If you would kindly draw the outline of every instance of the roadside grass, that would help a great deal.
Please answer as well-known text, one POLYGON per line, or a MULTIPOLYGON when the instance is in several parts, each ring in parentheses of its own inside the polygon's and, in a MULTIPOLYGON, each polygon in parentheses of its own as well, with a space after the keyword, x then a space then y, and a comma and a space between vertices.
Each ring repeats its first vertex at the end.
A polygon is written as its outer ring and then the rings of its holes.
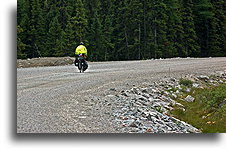
POLYGON ((190 80, 181 78, 179 81, 179 84, 187 87, 192 87, 193 82, 190 80))
MULTIPOLYGON (((217 86, 209 86, 203 89, 199 88, 192 88, 190 92, 186 93, 184 93, 182 97, 177 99, 178 102, 184 105, 185 109, 185 111, 184 111, 180 108, 175 106, 171 113, 173 116, 190 124, 199 129, 204 133, 224 133, 226 132, 226 128, 225 107, 225 82, 224 84, 220 84, 217 86), (184 98, 188 95, 192 95, 195 99, 195 101, 190 103, 182 100, 182 98, 184 98)), ((188 86, 191 83, 189 82, 184 83, 188 86)))

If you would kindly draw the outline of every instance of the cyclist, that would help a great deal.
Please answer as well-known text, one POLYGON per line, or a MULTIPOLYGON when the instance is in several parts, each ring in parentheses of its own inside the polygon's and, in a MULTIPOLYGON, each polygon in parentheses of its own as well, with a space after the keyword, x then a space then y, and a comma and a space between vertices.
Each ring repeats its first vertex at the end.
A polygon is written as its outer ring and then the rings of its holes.
MULTIPOLYGON (((76 48, 75 53, 75 63, 74 61, 75 66, 78 66, 78 59, 79 55, 81 55, 82 54, 84 58, 87 58, 87 51, 86 47, 85 47, 83 42, 80 42, 79 46, 76 48)), ((84 59, 84 67, 83 71, 85 71, 88 67, 88 65, 86 61, 84 59)))

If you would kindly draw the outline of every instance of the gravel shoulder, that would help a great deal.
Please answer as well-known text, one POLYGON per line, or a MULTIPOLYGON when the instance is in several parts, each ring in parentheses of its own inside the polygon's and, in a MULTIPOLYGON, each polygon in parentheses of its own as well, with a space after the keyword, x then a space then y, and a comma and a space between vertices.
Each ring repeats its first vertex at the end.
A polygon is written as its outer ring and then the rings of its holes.
POLYGON ((179 78, 185 75, 191 74, 194 75, 202 75, 200 74, 210 75, 218 71, 225 71, 225 57, 221 58, 206 58, 198 59, 192 58, 180 59, 180 58, 160 60, 130 61, 100 62, 88 62, 89 66, 88 70, 84 73, 79 73, 72 63, 64 66, 39 67, 21 68, 17 68, 17 132, 20 133, 118 133, 122 131, 115 127, 114 118, 115 109, 120 107, 116 105, 122 105, 117 101, 106 96, 119 94, 125 90, 129 90, 134 87, 142 87, 158 81, 164 78, 179 78))
POLYGON ((17 62, 17 68, 21 68, 36 67, 52 66, 56 66, 69 65, 73 64, 74 58, 72 57, 46 57, 42 58, 38 58, 26 59, 21 60, 23 59, 18 59, 17 62))

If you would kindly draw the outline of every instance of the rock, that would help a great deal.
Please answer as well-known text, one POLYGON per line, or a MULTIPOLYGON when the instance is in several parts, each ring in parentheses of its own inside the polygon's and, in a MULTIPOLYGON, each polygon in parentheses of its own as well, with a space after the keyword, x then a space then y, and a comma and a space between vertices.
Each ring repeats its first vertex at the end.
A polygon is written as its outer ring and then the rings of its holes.
POLYGON ((191 96, 189 94, 184 100, 188 102, 194 102, 195 100, 196 99, 191 96))
POLYGON ((177 88, 175 89, 182 90, 181 86, 179 85, 178 85, 174 87, 177 88))
POLYGON ((153 104, 154 98, 150 96, 148 99, 148 100, 151 104, 152 102, 153 104))
POLYGON ((126 92, 122 92, 121 95, 128 97, 130 95, 126 92))
POLYGON ((177 98, 177 95, 173 93, 171 95, 175 98, 177 98))
POLYGON ((152 88, 151 91, 155 93, 159 92, 155 89, 153 88, 152 88))
POLYGON ((116 91, 116 89, 114 88, 110 88, 111 91, 116 91))
POLYGON ((146 98, 149 98, 151 96, 149 94, 145 93, 143 93, 142 96, 146 98))
POLYGON ((164 94, 169 95, 170 93, 168 91, 164 91, 164 94))
POLYGON ((141 101, 147 102, 147 98, 142 96, 140 96, 136 99, 138 100, 142 100, 141 101))
MULTIPOLYGON (((180 120, 170 116, 169 111, 174 109, 171 107, 174 106, 178 107, 185 112, 185 107, 181 104, 177 102, 178 101, 172 97, 178 98, 184 92, 181 92, 182 88, 179 84, 179 80, 173 78, 171 79, 167 78, 159 82, 155 82, 151 84, 146 84, 142 87, 137 86, 137 87, 133 86, 132 90, 125 90, 121 92, 118 96, 115 95, 116 99, 113 99, 117 107, 113 108, 114 112, 113 115, 115 119, 116 125, 124 125, 119 128, 119 132, 128 133, 188 133, 192 132, 197 133, 201 131, 188 124, 180 120)), ((191 78, 196 82, 193 83, 193 87, 199 87, 200 89, 200 84, 196 83, 202 79, 206 81, 211 80, 206 76, 201 76, 200 78, 195 80, 196 76, 191 78)), ((182 101, 193 102, 196 99, 189 95, 182 101)), ((107 96, 110 98, 115 98, 112 96, 107 96)), ((192 77, 189 74, 188 78, 192 77)))
MULTIPOLYGON (((106 97, 112 98, 117 96, 114 95, 108 95, 106 97)), ((92 98, 92 100, 93 100, 93 99, 92 98)))
POLYGON ((175 93, 178 94, 181 92, 178 90, 177 89, 175 93))
POLYGON ((132 92, 136 94, 140 94, 138 88, 137 87, 133 87, 131 90, 132 92))
POLYGON ((193 82, 192 87, 197 88, 200 86, 198 83, 194 83, 193 82))
POLYGON ((143 93, 148 93, 147 88, 142 88, 141 91, 143 93))
POLYGON ((190 92, 192 90, 190 88, 186 88, 185 92, 190 92))
POLYGON ((198 79, 206 81, 209 80, 209 77, 205 75, 201 75, 197 77, 198 79))
POLYGON ((170 81, 176 82, 176 79, 175 78, 171 78, 170 81))
POLYGON ((177 103, 174 104, 180 107, 183 108, 184 108, 184 104, 183 106, 182 104, 177 102, 177 103))
POLYGON ((138 127, 135 122, 134 120, 129 126, 130 127, 136 127, 137 128, 138 127))
POLYGON ((226 105, 226 99, 224 100, 218 105, 219 107, 219 108, 223 106, 225 103, 226 105))
POLYGON ((145 131, 148 133, 152 133, 153 131, 153 129, 151 128, 149 128, 145 131))

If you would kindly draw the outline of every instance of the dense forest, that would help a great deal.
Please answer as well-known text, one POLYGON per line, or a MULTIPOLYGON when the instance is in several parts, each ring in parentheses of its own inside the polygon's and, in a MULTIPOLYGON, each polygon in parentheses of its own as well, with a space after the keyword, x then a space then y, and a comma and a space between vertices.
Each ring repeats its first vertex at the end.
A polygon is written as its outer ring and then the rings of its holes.
POLYGON ((88 50, 89 61, 124 60, 133 60, 157 58, 184 57, 198 57, 221 56, 225 56, 225 4, 224 0, 18 0, 17 5, 17 58, 49 57, 50 56, 74 56, 74 51, 80 41, 84 42, 88 50))

